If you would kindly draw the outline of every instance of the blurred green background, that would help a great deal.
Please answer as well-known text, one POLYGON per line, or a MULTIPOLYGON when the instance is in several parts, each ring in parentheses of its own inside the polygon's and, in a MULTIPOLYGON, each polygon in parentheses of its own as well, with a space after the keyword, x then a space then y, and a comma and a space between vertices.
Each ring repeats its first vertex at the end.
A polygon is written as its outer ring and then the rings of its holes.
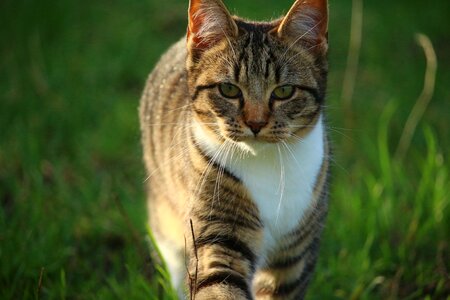
MULTIPOLYGON (((98 0, 86 1, 64 0, 1 0, 0 5, 0 299, 172 299, 165 273, 152 257, 148 240, 144 194, 144 177, 137 113, 138 102, 146 77, 161 54, 185 32, 188 0, 98 0)), ((325 230, 318 267, 307 299, 449 299, 450 285, 449 149, 450 145, 450 1, 364 1, 362 36, 357 73, 348 81, 355 84, 351 102, 341 97, 347 64, 352 11, 352 1, 330 0, 330 75, 327 107, 329 127, 334 149, 329 218, 325 230), (394 156, 406 122, 422 90, 426 65, 424 52, 414 39, 417 32, 422 32, 430 38, 437 56, 438 66, 434 95, 413 133, 411 145, 398 157, 394 156)), ((225 2, 232 12, 248 18, 272 19, 286 12, 293 0, 230 0, 225 2)))

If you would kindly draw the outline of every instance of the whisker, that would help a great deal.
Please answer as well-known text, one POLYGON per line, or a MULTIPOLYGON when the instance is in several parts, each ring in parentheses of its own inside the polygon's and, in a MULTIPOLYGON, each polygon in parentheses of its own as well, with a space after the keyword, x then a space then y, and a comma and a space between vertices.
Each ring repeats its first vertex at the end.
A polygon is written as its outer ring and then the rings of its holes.
MULTIPOLYGON (((172 123, 152 123, 144 125, 146 126, 166 126, 170 125, 171 126, 175 126, 180 125, 188 127, 192 127, 196 124, 193 124, 190 122, 183 123, 179 122, 176 122, 172 123)), ((217 125, 218 127, 217 123, 213 123, 197 122, 197 123, 205 125, 217 125)))
POLYGON ((279 202, 277 208, 277 212, 276 217, 275 224, 278 224, 278 220, 281 208, 282 201, 284 193, 285 183, 285 174, 284 165, 282 157, 281 149, 279 144, 277 144, 277 148, 279 156, 280 168, 280 174, 279 191, 280 195, 279 202))
POLYGON ((286 148, 294 160, 298 167, 300 167, 301 166, 298 161, 294 154, 287 143, 285 143, 287 142, 283 140, 282 142, 281 140, 282 145, 286 148))
POLYGON ((287 50, 283 53, 282 57, 284 60, 284 58, 289 50, 298 42, 313 31, 314 30, 324 21, 324 18, 323 18, 308 30, 296 39, 288 46, 287 50))
MULTIPOLYGON (((329 161, 338 167, 347 174, 349 174, 349 172, 341 165, 336 161, 332 155, 325 153, 324 154, 324 158, 328 159, 329 161)), ((292 133, 291 132, 291 137, 292 137, 301 142, 304 142, 304 140, 303 138, 296 135, 292 133)), ((319 150, 318 148, 317 150, 319 150)))
POLYGON ((182 110, 189 107, 193 105, 194 104, 190 103, 189 104, 181 106, 180 107, 169 110, 167 111, 169 112, 173 112, 178 110, 182 110))
POLYGON ((230 146, 228 141, 226 140, 223 144, 224 149, 218 159, 219 167, 218 173, 216 178, 214 190, 212 200, 211 211, 211 213, 213 208, 214 202, 215 200, 220 201, 220 187, 224 174, 225 170, 225 166, 226 166, 229 153, 231 146, 230 146))
POLYGON ((224 143, 219 146, 219 147, 213 155, 209 160, 206 166, 201 175, 201 178, 197 184, 195 190, 194 197, 190 200, 192 201, 193 199, 198 197, 205 183, 206 179, 210 172, 215 161, 216 163, 217 159, 217 158, 221 156, 226 144, 224 143))
MULTIPOLYGON (((329 131, 331 131, 337 133, 342 136, 350 140, 350 141, 354 141, 354 139, 350 136, 349 136, 342 132, 342 130, 346 130, 352 132, 356 130, 350 129, 342 128, 325 125, 324 127, 329 131)), ((305 128, 313 128, 317 125, 289 125, 289 127, 292 129, 305 128)))
POLYGON ((148 180, 164 167, 173 161, 178 159, 188 152, 188 148, 187 147, 183 147, 184 142, 180 142, 180 143, 168 149, 168 151, 177 146, 182 145, 181 150, 178 154, 172 157, 168 160, 163 162, 160 166, 154 169, 143 181, 143 183, 147 182, 148 180))

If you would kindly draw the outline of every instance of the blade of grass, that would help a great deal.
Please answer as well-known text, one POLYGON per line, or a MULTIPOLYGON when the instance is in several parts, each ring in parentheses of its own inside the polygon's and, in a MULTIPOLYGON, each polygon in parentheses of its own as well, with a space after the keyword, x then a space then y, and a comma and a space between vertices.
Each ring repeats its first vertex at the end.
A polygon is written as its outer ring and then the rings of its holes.
MULTIPOLYGON (((344 110, 347 115, 351 114, 351 105, 354 92, 355 85, 359 62, 360 51, 362 42, 363 13, 363 0, 353 0, 352 3, 351 28, 348 53, 347 60, 347 64, 344 75, 341 98, 344 108, 344 110)), ((349 120, 352 118, 346 118, 349 120)))
POLYGON ((416 36, 416 41, 423 49, 426 59, 426 68, 423 89, 414 106, 405 124, 395 155, 395 160, 402 160, 409 148, 417 126, 424 114, 434 94, 436 76, 437 66, 437 59, 432 42, 425 34, 419 33, 416 36))

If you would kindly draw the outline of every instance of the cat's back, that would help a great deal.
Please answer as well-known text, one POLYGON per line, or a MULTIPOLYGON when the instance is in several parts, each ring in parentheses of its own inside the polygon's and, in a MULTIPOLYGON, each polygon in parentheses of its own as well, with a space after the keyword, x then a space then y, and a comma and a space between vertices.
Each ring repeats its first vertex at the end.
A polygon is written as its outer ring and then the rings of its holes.
POLYGON ((145 89, 141 99, 140 115, 141 123, 151 120, 153 117, 162 118, 163 108, 170 108, 170 106, 176 105, 187 100, 186 98, 188 93, 186 79, 186 70, 185 66, 186 54, 185 38, 183 38, 170 47, 162 56, 150 74, 147 80, 145 89), (168 107, 165 106, 167 103, 168 107))
POLYGON ((149 168, 154 170, 158 168, 158 161, 164 160, 173 138, 174 131, 182 125, 181 121, 189 100, 185 62, 186 60, 186 53, 185 38, 183 38, 173 45, 160 59, 148 77, 144 91, 141 98, 139 111, 143 145, 144 149, 144 159, 149 168))

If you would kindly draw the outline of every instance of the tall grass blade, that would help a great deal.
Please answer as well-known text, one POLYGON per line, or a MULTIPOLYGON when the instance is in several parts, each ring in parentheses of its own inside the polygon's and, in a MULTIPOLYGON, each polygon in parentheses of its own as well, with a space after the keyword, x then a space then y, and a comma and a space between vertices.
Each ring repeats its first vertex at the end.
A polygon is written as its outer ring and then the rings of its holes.
POLYGON ((417 43, 423 48, 426 59, 426 68, 423 89, 414 106, 405 124, 395 155, 395 160, 400 160, 404 157, 410 146, 413 135, 420 120, 424 114, 434 94, 437 66, 437 59, 432 42, 425 34, 418 33, 416 36, 417 43))

